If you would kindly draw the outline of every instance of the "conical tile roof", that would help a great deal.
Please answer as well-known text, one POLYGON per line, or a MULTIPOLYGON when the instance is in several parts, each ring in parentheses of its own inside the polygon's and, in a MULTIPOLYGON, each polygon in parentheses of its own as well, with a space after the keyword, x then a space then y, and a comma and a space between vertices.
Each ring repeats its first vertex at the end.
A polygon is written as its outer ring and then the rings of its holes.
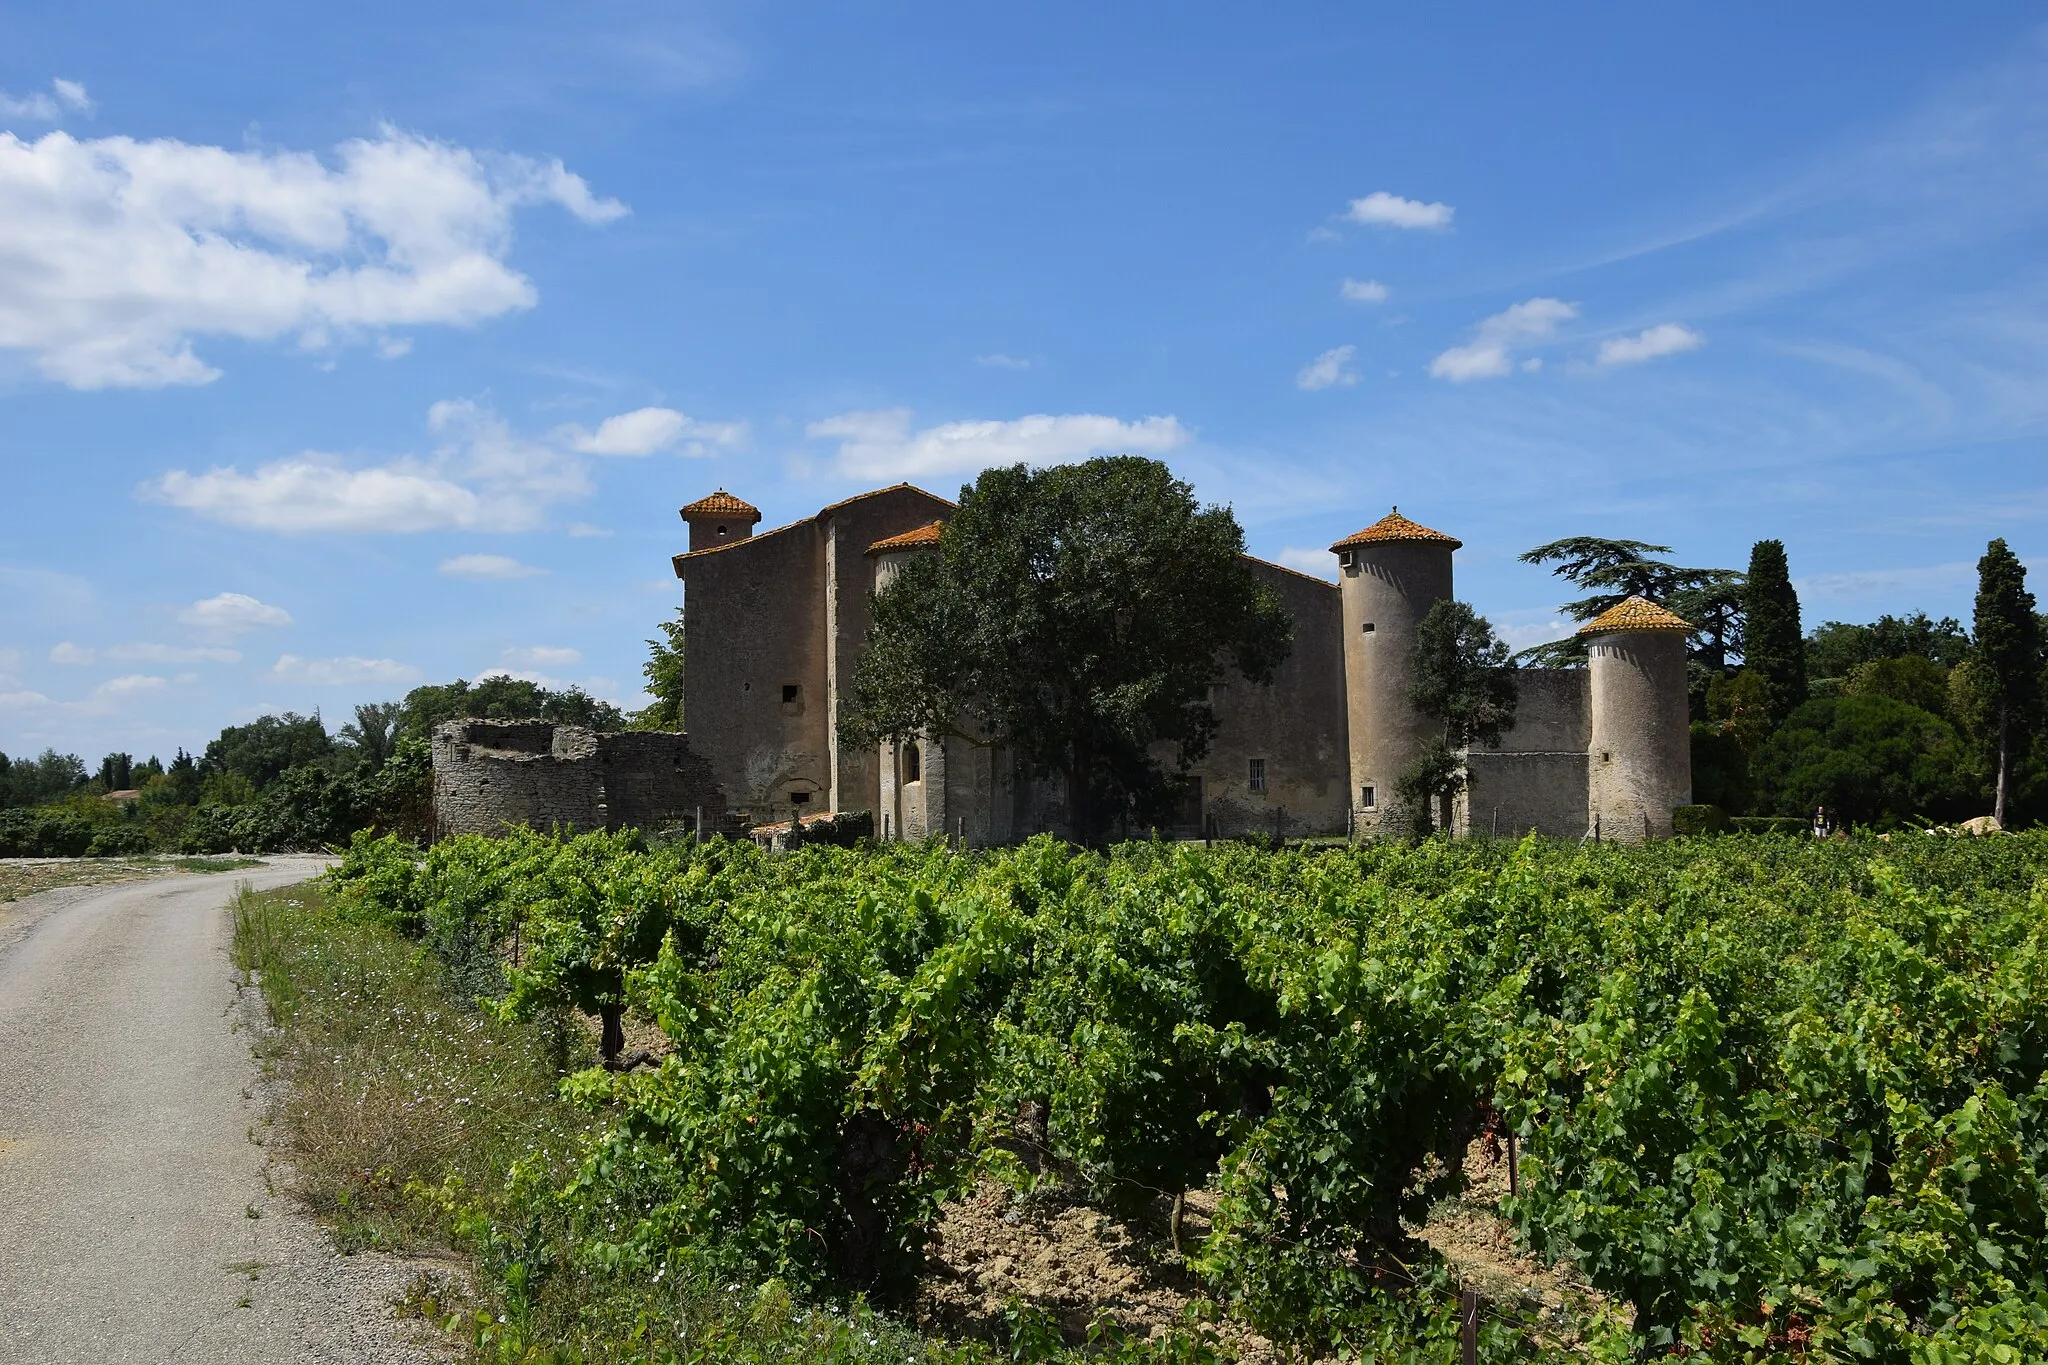
POLYGON ((1621 633, 1669 631, 1691 632, 1692 624, 1668 610, 1640 596, 1631 596, 1600 614, 1575 632, 1581 636, 1621 633))
POLYGON ((686 519, 696 516, 724 516, 757 522, 762 518, 759 509, 721 488, 713 493, 681 508, 680 515, 686 519))
POLYGON ((1416 542, 1440 544, 1456 551, 1463 543, 1452 537, 1418 524, 1400 515, 1396 507, 1386 516, 1369 526, 1337 542, 1330 547, 1333 552, 1360 545, 1396 542, 1416 542))

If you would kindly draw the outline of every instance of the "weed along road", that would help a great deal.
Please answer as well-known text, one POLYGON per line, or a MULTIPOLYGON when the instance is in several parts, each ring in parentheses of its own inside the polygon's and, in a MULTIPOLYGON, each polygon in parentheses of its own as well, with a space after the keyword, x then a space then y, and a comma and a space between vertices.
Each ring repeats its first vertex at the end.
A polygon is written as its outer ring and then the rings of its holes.
POLYGON ((0 907, 0 1361, 12 1365, 145 1365, 149 1362, 384 1362, 428 1358, 407 1346, 388 1302, 407 1274, 394 1262, 333 1255, 322 1232, 288 1203, 283 1180, 260 1144, 265 1104, 252 1051, 254 1012, 241 1002, 227 951, 235 886, 280 887, 317 873, 323 859, 281 856, 242 871, 51 891, 0 907))

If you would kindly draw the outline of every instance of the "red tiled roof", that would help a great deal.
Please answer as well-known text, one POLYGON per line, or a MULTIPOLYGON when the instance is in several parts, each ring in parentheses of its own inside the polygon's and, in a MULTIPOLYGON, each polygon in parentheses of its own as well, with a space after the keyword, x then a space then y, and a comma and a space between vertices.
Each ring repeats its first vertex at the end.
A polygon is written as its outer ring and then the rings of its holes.
POLYGON ((1420 525, 1400 515, 1397 508, 1380 520, 1331 546, 1332 551, 1368 544, 1398 542, 1419 542, 1441 544, 1453 550, 1460 549, 1462 542, 1452 537, 1420 525))
POLYGON ((930 523, 900 534, 879 540, 870 545, 865 553, 869 555, 915 549, 938 544, 944 523, 938 519, 930 523))
POLYGON ((1602 613, 1581 627, 1575 634, 1586 636, 1619 633, 1674 631, 1690 632, 1693 625, 1670 611, 1639 596, 1631 596, 1602 613))
POLYGON ((720 488, 713 493, 681 508, 679 514, 686 519, 695 516, 724 516, 748 519, 757 523, 761 518, 760 510, 720 488))

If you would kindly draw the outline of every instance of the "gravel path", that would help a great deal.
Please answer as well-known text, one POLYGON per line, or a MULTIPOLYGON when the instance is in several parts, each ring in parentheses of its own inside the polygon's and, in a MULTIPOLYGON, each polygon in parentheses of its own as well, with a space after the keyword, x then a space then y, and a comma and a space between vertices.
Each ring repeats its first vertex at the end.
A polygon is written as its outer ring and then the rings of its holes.
POLYGON ((290 1205, 258 1139, 263 1115, 251 1050, 251 1019, 225 954, 230 924, 224 908, 237 883, 274 888, 314 875, 325 859, 284 856, 238 872, 45 892, 0 908, 0 1362, 40 1365, 145 1365, 149 1362, 427 1362, 439 1357, 408 1344, 410 1328, 393 1320, 389 1302, 413 1276, 404 1261, 368 1255, 338 1257, 321 1229, 290 1205))

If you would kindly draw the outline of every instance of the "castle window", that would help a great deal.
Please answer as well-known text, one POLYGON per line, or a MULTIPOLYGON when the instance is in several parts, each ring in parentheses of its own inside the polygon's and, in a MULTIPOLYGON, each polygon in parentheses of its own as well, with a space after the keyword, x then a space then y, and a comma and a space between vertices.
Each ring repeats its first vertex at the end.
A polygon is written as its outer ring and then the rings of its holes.
POLYGON ((1266 759, 1255 758, 1248 760, 1248 789, 1256 794, 1266 792, 1266 759))
POLYGON ((902 751, 902 764, 903 780, 906 784, 921 781, 921 757, 919 747, 913 743, 905 746, 902 751))
POLYGON ((1376 808, 1375 797, 1375 788, 1371 785, 1363 785, 1360 790, 1361 794, 1360 802, 1361 808, 1369 810, 1376 808))
POLYGON ((788 796, 793 806, 801 806, 808 803, 811 793, 802 791, 791 791, 788 796))
POLYGON ((1370 634, 1375 632, 1375 624, 1371 622, 1367 622, 1362 625, 1361 629, 1362 633, 1370 634))
POLYGON ((719 537, 725 537, 728 533, 728 527, 722 524, 717 526, 715 534, 719 537))
POLYGON ((797 684, 783 684, 781 690, 781 699, 784 704, 791 704, 797 702, 801 695, 801 686, 797 684))

